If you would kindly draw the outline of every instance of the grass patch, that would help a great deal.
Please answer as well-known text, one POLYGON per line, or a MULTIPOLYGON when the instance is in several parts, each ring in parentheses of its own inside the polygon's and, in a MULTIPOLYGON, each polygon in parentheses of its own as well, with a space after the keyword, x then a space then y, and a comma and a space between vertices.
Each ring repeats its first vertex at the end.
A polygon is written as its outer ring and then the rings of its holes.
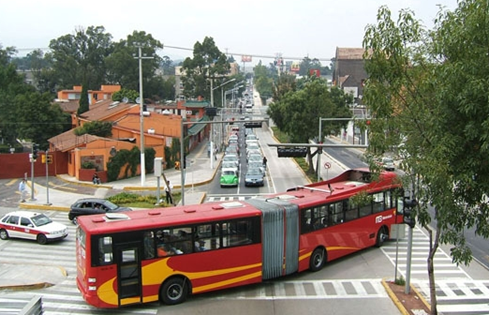
MULTIPOLYGON (((166 204, 165 199, 165 195, 160 196, 160 199, 162 199, 162 203, 156 207, 157 199, 156 195, 146 194, 140 194, 125 192, 123 192, 116 195, 112 196, 106 199, 120 206, 123 206, 137 208, 148 208, 165 207, 169 207, 173 205, 166 204)), ((176 204, 180 201, 181 197, 181 193, 173 193, 173 198, 176 204)))

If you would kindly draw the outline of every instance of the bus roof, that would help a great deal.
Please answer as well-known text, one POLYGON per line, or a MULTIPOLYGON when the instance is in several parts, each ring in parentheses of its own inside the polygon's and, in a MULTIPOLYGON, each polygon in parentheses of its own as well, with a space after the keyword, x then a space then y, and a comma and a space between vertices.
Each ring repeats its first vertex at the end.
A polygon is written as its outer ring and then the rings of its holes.
POLYGON ((401 186, 394 172, 381 172, 379 178, 374 181, 372 179, 372 174, 368 168, 359 168, 347 171, 329 180, 291 188, 287 192, 274 194, 266 199, 277 199, 286 200, 292 203, 299 204, 302 206, 308 206, 316 204, 323 204, 326 200, 332 202, 347 199, 359 192, 365 190, 371 193, 401 186))
POLYGON ((261 215, 261 212, 247 203, 238 201, 232 202, 219 202, 160 208, 140 210, 136 210, 122 213, 81 216, 78 219, 78 223, 84 230, 94 234, 105 233, 112 233, 150 228, 195 224, 212 220, 228 220, 261 215))

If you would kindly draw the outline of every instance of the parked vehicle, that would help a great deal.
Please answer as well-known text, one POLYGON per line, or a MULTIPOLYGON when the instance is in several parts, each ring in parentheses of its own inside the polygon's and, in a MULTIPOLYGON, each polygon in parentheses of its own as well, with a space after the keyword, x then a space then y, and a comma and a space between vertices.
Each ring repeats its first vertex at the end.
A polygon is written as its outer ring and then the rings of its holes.
POLYGON ((77 217, 83 215, 88 215, 108 213, 130 211, 133 209, 126 207, 121 207, 107 200, 98 198, 81 198, 71 205, 68 217, 74 224, 77 224, 77 217))
POLYGON ((19 238, 35 240, 40 244, 45 244, 54 241, 64 239, 68 234, 67 227, 63 224, 52 221, 49 217, 42 213, 26 211, 16 211, 5 214, 0 221, 0 239, 5 240, 12 238, 19 238))

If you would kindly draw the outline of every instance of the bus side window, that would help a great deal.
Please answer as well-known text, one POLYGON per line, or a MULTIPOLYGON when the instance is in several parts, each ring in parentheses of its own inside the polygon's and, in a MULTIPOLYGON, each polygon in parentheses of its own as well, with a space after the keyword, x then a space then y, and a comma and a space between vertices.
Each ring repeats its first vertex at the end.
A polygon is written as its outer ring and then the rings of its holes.
POLYGON ((303 234, 312 231, 312 221, 311 223, 312 217, 311 213, 313 211, 310 209, 306 209, 301 212, 301 233, 303 234))
POLYGON ((373 199, 373 212, 376 213, 381 212, 385 210, 384 194, 383 192, 379 192, 372 195, 373 199))
MULTIPOLYGON (((351 221, 358 218, 359 208, 354 204, 352 204, 349 200, 347 203, 347 207, 345 213, 345 220, 346 222, 351 221)), ((367 207, 371 207, 370 203, 367 207)))
POLYGON ((146 259, 150 259, 155 257, 155 248, 154 235, 152 231, 148 232, 146 232, 144 238, 144 251, 145 257, 146 259))
POLYGON ((334 225, 339 224, 343 222, 343 202, 337 202, 335 203, 330 205, 331 212, 330 219, 331 225, 334 225))

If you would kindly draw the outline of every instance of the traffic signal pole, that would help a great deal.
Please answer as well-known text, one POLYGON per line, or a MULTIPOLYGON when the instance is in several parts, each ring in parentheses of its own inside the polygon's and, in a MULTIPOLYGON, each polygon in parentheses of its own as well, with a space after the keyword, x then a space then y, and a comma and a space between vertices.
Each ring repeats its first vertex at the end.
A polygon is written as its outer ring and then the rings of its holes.
POLYGON ((49 160, 48 155, 49 151, 48 148, 45 152, 45 161, 46 179, 46 194, 47 198, 46 205, 51 205, 51 203, 49 201, 49 169, 48 171, 49 160))

